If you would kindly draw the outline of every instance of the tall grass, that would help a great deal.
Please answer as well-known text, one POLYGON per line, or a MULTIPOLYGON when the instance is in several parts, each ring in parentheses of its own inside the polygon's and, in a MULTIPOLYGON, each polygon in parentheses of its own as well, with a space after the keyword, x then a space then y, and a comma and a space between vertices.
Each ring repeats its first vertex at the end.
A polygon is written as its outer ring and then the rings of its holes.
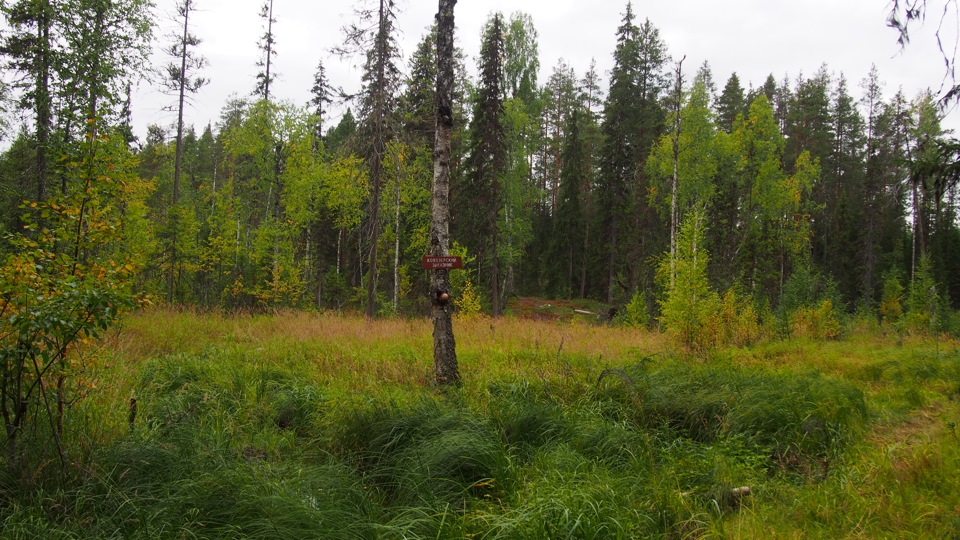
POLYGON ((24 483, 22 478, 0 475, 2 538, 561 538, 832 537, 947 537, 960 531, 960 442, 956 425, 960 405, 960 354, 955 343, 906 339, 902 346, 881 335, 855 335, 830 343, 796 340, 712 352, 707 360, 673 356, 661 336, 646 331, 511 319, 470 318, 457 321, 458 350, 466 384, 457 391, 442 391, 430 385, 430 329, 426 321, 370 321, 356 318, 300 313, 233 317, 182 312, 154 312, 131 317, 111 344, 112 356, 95 371, 98 390, 70 411, 71 476, 24 483), (139 406, 129 426, 131 396, 139 406))

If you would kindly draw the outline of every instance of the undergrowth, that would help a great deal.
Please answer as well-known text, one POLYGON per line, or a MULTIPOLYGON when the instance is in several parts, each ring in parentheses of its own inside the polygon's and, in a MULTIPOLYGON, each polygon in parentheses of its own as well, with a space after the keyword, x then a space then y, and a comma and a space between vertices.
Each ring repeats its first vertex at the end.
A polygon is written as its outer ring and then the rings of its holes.
MULTIPOLYGON (((438 391, 418 377, 429 369, 411 344, 412 322, 394 321, 367 345, 352 335, 318 335, 295 313, 285 331, 280 319, 258 318, 206 320, 221 338, 154 355, 157 345, 116 341, 116 359, 101 374, 115 389, 77 404, 73 416, 102 419, 88 437, 86 458, 76 460, 69 476, 29 479, 7 474, 0 476, 2 538, 608 538, 787 537, 802 534, 825 537, 940 536, 960 533, 960 438, 956 427, 960 384, 960 357, 955 344, 912 342, 900 347, 872 338, 828 342, 791 341, 716 352, 707 360, 664 354, 657 337, 644 331, 586 327, 593 339, 604 341, 603 357, 572 341, 588 332, 576 325, 464 322, 474 333, 460 342, 464 371, 485 368, 457 391, 438 391), (363 366, 380 364, 377 371, 348 364, 365 355, 363 366)), ((352 330, 368 322, 320 320, 317 325, 352 330)), ((130 321, 135 333, 148 337, 149 317, 130 321)))

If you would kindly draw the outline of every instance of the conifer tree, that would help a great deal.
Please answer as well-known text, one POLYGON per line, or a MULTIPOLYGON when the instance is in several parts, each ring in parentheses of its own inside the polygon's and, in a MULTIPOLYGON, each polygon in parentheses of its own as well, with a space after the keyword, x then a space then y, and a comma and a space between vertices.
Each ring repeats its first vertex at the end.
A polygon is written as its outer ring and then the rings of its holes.
POLYGON ((931 231, 939 201, 937 191, 933 188, 941 171, 941 155, 938 150, 938 141, 943 135, 939 115, 932 94, 928 92, 918 96, 911 104, 907 146, 908 174, 907 181, 911 196, 910 210, 913 218, 912 233, 913 237, 912 260, 913 276, 922 257, 927 254, 931 231))
MULTIPOLYGON (((809 151, 815 158, 825 161, 830 155, 834 139, 832 123, 830 97, 831 77, 826 65, 824 65, 810 78, 798 77, 795 90, 788 108, 785 127, 783 131, 788 140, 785 149, 785 163, 793 163, 802 151, 809 151)), ((819 200, 823 198, 823 184, 818 182, 818 187, 821 191, 818 195, 819 200)))
POLYGON ((775 103, 775 101, 778 90, 777 84, 775 79, 771 73, 766 79, 764 83, 760 89, 760 92, 764 94, 770 103, 775 103))
POLYGON ((404 109, 404 130, 412 139, 425 142, 431 149, 435 141, 436 118, 435 120, 437 65, 436 50, 436 30, 426 33, 418 45, 411 59, 410 66, 410 73, 402 101, 404 109))
POLYGON ((169 213, 167 254, 168 262, 167 285, 167 302, 174 301, 180 266, 180 243, 183 235, 181 229, 189 229, 189 216, 179 207, 183 153, 184 125, 184 114, 189 94, 195 93, 208 82, 205 78, 198 76, 197 72, 205 65, 205 58, 196 54, 195 49, 202 41, 190 32, 190 16, 197 9, 194 0, 181 0, 177 7, 177 14, 182 23, 182 33, 172 36, 175 41, 164 50, 173 61, 165 66, 166 76, 162 83, 167 91, 177 96, 177 128, 175 146, 172 197, 169 213))
POLYGON ((830 262, 823 270, 837 280, 842 298, 848 302, 854 301, 860 291, 858 276, 862 270, 858 254, 861 246, 860 227, 865 217, 863 213, 864 187, 864 149, 863 120, 852 97, 848 91, 846 78, 840 73, 831 100, 832 134, 834 139, 829 156, 822 163, 826 193, 824 213, 829 216, 830 229, 824 239, 824 248, 827 252, 826 260, 830 262))
POLYGON ((728 133, 731 133, 737 116, 746 113, 746 103, 743 89, 736 72, 732 73, 724 87, 723 91, 717 101, 718 126, 728 133))
POLYGON ((273 25, 277 22, 274 17, 273 4, 273 0, 265 0, 259 15, 264 22, 264 32, 259 41, 258 46, 262 55, 257 64, 262 70, 256 75, 257 85, 253 94, 266 101, 270 99, 270 88, 276 77, 276 74, 272 72, 272 62, 277 53, 275 47, 276 42, 273 29, 273 25))
POLYGON ((550 257, 553 263, 552 282, 557 283, 552 292, 570 298, 579 288, 579 275, 575 272, 583 262, 578 253, 583 247, 583 239, 586 227, 584 219, 581 200, 590 165, 588 161, 581 130, 582 116, 579 108, 575 108, 570 117, 562 157, 562 169, 560 175, 559 198, 556 214, 556 225, 551 236, 551 244, 550 257))
POLYGON ((194 94, 210 81, 197 74, 206 64, 206 58, 198 55, 195 50, 202 41, 190 32, 190 16, 196 9, 196 2, 192 0, 181 0, 177 7, 178 18, 182 23, 182 33, 172 36, 175 41, 164 50, 173 61, 165 66, 166 77, 163 81, 164 89, 177 96, 177 121, 176 146, 172 202, 175 206, 179 200, 179 195, 184 124, 184 114, 189 94, 194 94))
MULTIPOLYGON (((666 57, 665 46, 659 37, 659 32, 646 20, 642 27, 635 26, 632 4, 628 2, 622 25, 617 29, 617 44, 614 54, 614 66, 611 72, 610 87, 604 109, 603 133, 605 138, 600 156, 600 175, 598 182, 596 214, 602 236, 599 244, 605 247, 606 253, 600 255, 605 261, 601 266, 606 272, 604 297, 609 304, 615 301, 617 286, 626 293, 631 285, 622 283, 617 277, 625 260, 620 251, 628 251, 633 262, 645 260, 651 253, 655 224, 650 221, 653 217, 646 207, 645 187, 638 180, 650 149, 663 130, 664 112, 659 100, 666 83, 662 71, 666 57), (637 234, 627 235, 628 227, 633 227, 637 234)), ((630 264, 631 280, 640 279, 641 264, 630 264)), ((647 276, 652 277, 651 269, 647 269, 647 276)))
POLYGON ((694 79, 701 80, 706 89, 710 105, 714 105, 717 98, 717 89, 715 81, 714 81, 712 69, 708 61, 705 60, 698 69, 694 79))
POLYGON ((584 228, 580 269, 579 296, 584 299, 587 295, 590 257, 592 249, 591 240, 591 225, 594 220, 593 197, 598 175, 598 159, 603 137, 600 127, 600 108, 604 101, 596 69, 596 61, 592 60, 590 66, 580 83, 580 107, 581 113, 580 130, 582 134, 585 157, 585 175, 580 185, 584 228))
POLYGON ((333 102, 333 91, 326 74, 326 70, 322 61, 319 61, 314 76, 314 80, 313 85, 310 90, 311 98, 308 105, 313 108, 313 115, 315 123, 315 129, 314 133, 315 145, 317 145, 323 140, 323 121, 327 110, 327 106, 333 102))
POLYGON ((3 4, 2 9, 11 30, 3 39, 0 50, 7 59, 7 67, 23 76, 18 85, 23 88, 24 94, 19 105, 23 109, 33 110, 36 118, 34 132, 36 147, 35 161, 36 199, 40 201, 46 200, 49 180, 51 144, 51 132, 53 128, 54 112, 55 58, 57 54, 58 30, 54 21, 58 7, 54 0, 19 0, 11 5, 3 4))
MULTIPOLYGON (((515 125, 519 119, 523 123, 524 147, 528 147, 530 138, 537 142, 536 157, 514 147, 511 152, 513 164, 507 182, 514 182, 521 172, 526 176, 521 185, 526 184, 528 188, 535 187, 537 191, 527 190, 536 200, 534 212, 523 212, 518 208, 508 208, 514 217, 526 215, 530 216, 532 238, 526 249, 521 280, 534 286, 553 288, 555 284, 565 279, 566 267, 561 270, 558 266, 560 262, 554 257, 553 250, 557 223, 564 150, 566 144, 572 111, 577 107, 579 99, 575 72, 562 58, 554 68, 541 93, 534 108, 542 111, 536 119, 517 110, 515 98, 511 101, 508 116, 510 125, 515 125)), ((511 132, 507 137, 512 140, 516 137, 511 132)))
POLYGON ((460 231, 469 232, 469 236, 463 235, 464 241, 489 268, 487 272, 490 286, 491 314, 496 317, 500 315, 500 280, 498 242, 499 236, 498 217, 501 200, 501 184, 506 164, 505 128, 503 124, 504 110, 504 73, 502 62, 504 55, 504 26, 501 14, 495 13, 485 28, 479 63, 480 75, 470 130, 471 136, 470 151, 466 164, 468 171, 461 188, 458 192, 457 206, 460 210, 460 231))
POLYGON ((864 94, 860 103, 866 114, 865 121, 865 149, 863 195, 863 222, 861 230, 861 247, 858 251, 861 264, 859 273, 860 279, 860 295, 864 304, 868 309, 872 307, 877 293, 878 277, 879 242, 883 218, 884 172, 882 144, 883 106, 882 85, 877 68, 873 65, 868 75, 860 84, 864 94))
POLYGON ((603 133, 605 138, 601 156, 600 176, 598 180, 597 217, 600 225, 601 243, 609 251, 599 256, 607 258, 603 266, 606 272, 604 297, 608 303, 613 303, 617 266, 617 256, 621 246, 619 236, 622 232, 624 216, 627 209, 626 202, 637 159, 638 112, 635 107, 639 101, 635 73, 639 70, 638 61, 639 55, 637 37, 639 29, 634 23, 632 3, 628 2, 621 26, 617 29, 617 43, 614 55, 614 66, 610 76, 610 85, 604 109, 603 133))
POLYGON ((345 29, 345 46, 334 49, 341 54, 364 53, 366 57, 363 69, 363 87, 360 94, 361 122, 359 128, 364 147, 363 152, 368 163, 370 183, 367 218, 367 263, 365 312, 368 317, 374 317, 376 313, 376 297, 378 273, 378 246, 381 228, 380 208, 385 150, 395 130, 397 121, 395 117, 400 76, 397 60, 399 54, 396 38, 395 24, 398 9, 395 0, 377 0, 375 8, 365 7, 357 11, 359 22, 345 29))

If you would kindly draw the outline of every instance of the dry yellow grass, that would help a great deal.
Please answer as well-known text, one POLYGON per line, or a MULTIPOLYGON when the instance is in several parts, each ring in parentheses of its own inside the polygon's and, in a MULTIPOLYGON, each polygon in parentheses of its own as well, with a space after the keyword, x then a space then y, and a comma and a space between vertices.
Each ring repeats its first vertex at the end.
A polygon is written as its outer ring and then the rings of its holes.
MULTIPOLYGON (((291 311, 267 315, 229 315, 158 309, 130 315, 112 340, 111 346, 122 359, 133 362, 174 353, 195 354, 210 348, 235 348, 247 351, 251 362, 287 364, 303 362, 312 367, 306 377, 317 380, 333 380, 352 389, 373 389, 386 384, 428 386, 432 378, 432 324, 426 319, 369 320, 359 316, 291 311)), ((545 378, 576 374, 588 377, 607 366, 634 362, 643 357, 666 352, 669 343, 659 333, 643 330, 592 325, 580 322, 562 323, 514 318, 467 317, 456 319, 454 324, 460 368, 465 380, 481 383, 506 375, 545 378)))

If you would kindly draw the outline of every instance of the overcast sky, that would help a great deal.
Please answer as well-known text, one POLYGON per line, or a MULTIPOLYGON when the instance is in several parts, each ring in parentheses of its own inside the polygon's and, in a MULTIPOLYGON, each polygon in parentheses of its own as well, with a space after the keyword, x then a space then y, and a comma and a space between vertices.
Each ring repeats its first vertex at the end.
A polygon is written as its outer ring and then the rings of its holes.
MULTIPOLYGON (((687 57, 683 67, 690 79, 698 66, 707 60, 720 90, 733 71, 737 73, 744 87, 761 85, 771 72, 779 82, 787 75, 793 82, 799 74, 812 75, 825 62, 835 77, 843 72, 854 95, 860 96, 860 82, 876 64, 888 98, 901 86, 910 100, 926 87, 939 91, 945 68, 933 36, 938 21, 934 18, 913 33, 913 42, 901 53, 895 31, 885 26, 889 0, 682 0, 675 2, 633 2, 638 24, 646 17, 658 28, 672 58, 687 57)), ((559 59, 564 59, 581 77, 594 57, 604 82, 612 63, 616 29, 621 22, 627 0, 459 0, 455 10, 458 46, 467 54, 467 70, 475 76, 481 27, 491 13, 499 10, 507 16, 518 10, 530 14, 538 31, 541 68, 539 83, 544 83, 559 59)), ((360 85, 359 59, 344 62, 330 55, 330 48, 343 42, 342 27, 355 20, 353 0, 274 0, 277 81, 271 90, 275 98, 305 105, 318 61, 323 60, 331 83, 351 91, 360 85)), ((215 124, 229 95, 248 96, 254 87, 258 56, 257 41, 263 30, 259 13, 263 0, 194 0, 199 8, 191 22, 192 32, 203 40, 198 51, 209 60, 203 74, 212 81, 197 94, 192 108, 186 112, 186 121, 201 130, 209 121, 215 124)), ((398 0, 402 11, 398 19, 404 71, 410 55, 437 13, 437 0, 398 0)), ((146 83, 134 95, 134 130, 143 138, 148 124, 171 126, 176 116, 161 109, 174 101, 146 83)), ((158 47, 169 43, 175 0, 155 0, 162 27, 158 32, 158 47)), ((951 114, 943 125, 958 129, 958 113, 951 114)), ((154 59, 157 66, 169 61, 158 54, 154 59)), ((953 33, 946 33, 945 42, 953 47, 953 33)))

